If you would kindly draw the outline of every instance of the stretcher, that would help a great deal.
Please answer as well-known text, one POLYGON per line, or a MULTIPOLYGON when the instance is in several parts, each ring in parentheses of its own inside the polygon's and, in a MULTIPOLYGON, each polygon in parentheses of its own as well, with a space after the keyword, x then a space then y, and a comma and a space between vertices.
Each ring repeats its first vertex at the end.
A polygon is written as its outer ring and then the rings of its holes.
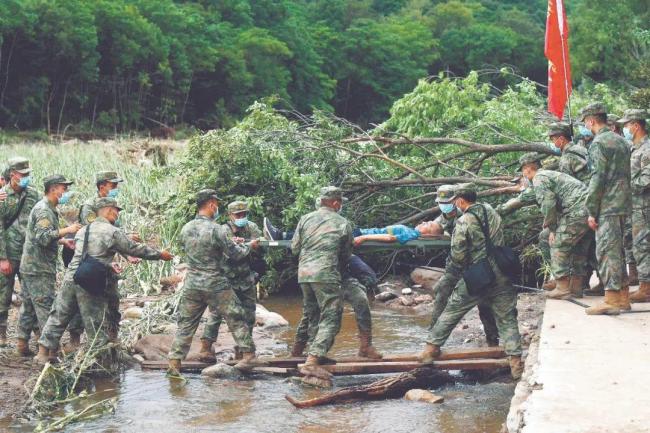
MULTIPOLYGON (((450 238, 447 236, 441 236, 437 237, 427 237, 409 241, 403 244, 396 242, 385 242, 369 241, 365 242, 358 247, 353 248, 355 251, 366 252, 393 250, 410 250, 414 249, 422 251, 425 250, 435 250, 448 249, 450 246, 450 238)), ((260 240, 260 246, 263 248, 280 248, 291 249, 291 240, 272 241, 264 240, 260 240)))

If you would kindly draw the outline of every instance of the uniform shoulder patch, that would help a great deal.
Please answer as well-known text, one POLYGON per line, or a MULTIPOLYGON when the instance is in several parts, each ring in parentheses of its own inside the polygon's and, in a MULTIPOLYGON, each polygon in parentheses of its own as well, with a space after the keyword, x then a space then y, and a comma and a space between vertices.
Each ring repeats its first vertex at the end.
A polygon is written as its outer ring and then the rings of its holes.
POLYGON ((43 228, 47 228, 51 226, 52 225, 50 221, 49 220, 44 218, 37 221, 36 225, 43 228))

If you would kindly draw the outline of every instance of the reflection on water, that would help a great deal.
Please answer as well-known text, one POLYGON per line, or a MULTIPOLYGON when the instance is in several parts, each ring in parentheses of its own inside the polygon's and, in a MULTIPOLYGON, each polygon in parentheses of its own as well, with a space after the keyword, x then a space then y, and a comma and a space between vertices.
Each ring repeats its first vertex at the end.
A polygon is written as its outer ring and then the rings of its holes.
MULTIPOLYGON (((178 432, 293 432, 316 433, 345 432, 392 432, 497 433, 505 418, 515 385, 508 383, 493 383, 485 385, 454 385, 435 391, 446 398, 441 405, 392 400, 356 403, 297 410, 283 398, 287 393, 305 399, 318 394, 317 390, 303 388, 299 385, 281 378, 261 377, 238 381, 234 380, 203 378, 198 375, 185 375, 189 379, 185 385, 166 379, 163 372, 145 372, 129 369, 117 383, 100 383, 98 388, 115 390, 103 392, 101 398, 115 395, 119 397, 115 413, 88 422, 74 424, 66 428, 66 432, 120 432, 149 433, 178 432)), ((428 316, 412 316, 385 310, 377 310, 374 317, 375 342, 380 350, 393 353, 418 351, 422 346, 428 322, 428 316)), ((341 333, 333 350, 335 355, 352 355, 357 351, 356 326, 351 311, 346 310, 341 333)), ((300 317, 300 298, 276 298, 264 303, 270 310, 279 312, 295 327, 300 317)), ((350 386, 376 380, 377 376, 335 378, 336 386, 350 386)), ((279 334, 280 339, 290 342, 293 335, 293 330, 279 334)))

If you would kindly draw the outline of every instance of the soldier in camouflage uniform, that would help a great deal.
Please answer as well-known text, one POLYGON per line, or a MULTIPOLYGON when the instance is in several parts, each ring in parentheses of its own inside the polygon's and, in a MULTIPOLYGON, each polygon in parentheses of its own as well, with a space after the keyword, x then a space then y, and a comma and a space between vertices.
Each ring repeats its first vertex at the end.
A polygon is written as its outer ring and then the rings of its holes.
MULTIPOLYGON (((367 292, 368 285, 376 284, 376 274, 358 256, 352 255, 342 276, 342 286, 343 300, 351 305, 353 309, 359 333, 360 345, 358 356, 374 359, 382 359, 381 355, 372 344, 372 323, 371 312, 367 292), (367 268, 362 271, 358 268, 367 268), (361 280, 365 281, 365 285, 361 280)), ((297 329, 292 350, 292 356, 302 356, 305 348, 312 343, 318 330, 318 323, 312 323, 304 308, 303 313, 297 329)))
POLYGON ((57 351, 62 334, 75 315, 80 311, 88 341, 93 341, 94 347, 101 347, 109 341, 105 325, 110 309, 106 292, 99 294, 95 294, 75 283, 74 276, 83 258, 84 246, 88 257, 93 257, 111 269, 106 286, 117 280, 117 274, 120 270, 114 262, 116 254, 123 254, 150 260, 170 260, 174 257, 167 251, 160 251, 144 244, 134 242, 120 229, 114 225, 122 209, 114 198, 97 198, 93 206, 96 215, 92 223, 79 230, 75 238, 75 253, 64 275, 62 286, 57 295, 53 311, 44 327, 39 340, 39 352, 36 359, 40 364, 51 360, 57 351), (88 231, 88 242, 85 246, 85 240, 88 231))
MULTIPOLYGON (((4 347, 6 343, 6 332, 8 313, 10 308, 16 275, 18 275, 29 214, 40 198, 39 194, 36 189, 29 185, 31 170, 28 159, 18 157, 8 160, 7 184, 0 190, 7 196, 0 204, 0 347, 4 347)), ((26 354, 28 351, 26 342, 19 340, 19 351, 26 354)))
POLYGON ((625 221, 631 207, 630 174, 630 153, 628 143, 622 138, 607 128, 607 111, 603 103, 592 103, 581 110, 580 120, 585 123, 584 132, 587 136, 591 132, 595 137, 589 149, 589 159, 592 170, 592 176, 589 183, 586 204, 589 213, 588 224, 596 233, 596 253, 601 279, 605 288, 605 298, 603 303, 587 309, 587 314, 616 314, 622 309, 630 309, 629 296, 623 241, 625 226, 625 221))
POLYGON ((623 131, 627 139, 633 143, 630 166, 631 170, 632 212, 632 225, 634 256, 637 260, 638 278, 640 287, 638 291, 630 295, 630 302, 650 302, 650 139, 647 134, 646 121, 648 114, 645 110, 632 109, 626 110, 622 119, 623 131))
POLYGON ((589 278, 588 260, 592 238, 592 234, 586 223, 587 213, 584 205, 587 194, 586 186, 582 182, 567 174, 555 171, 540 169, 539 154, 530 153, 522 156, 519 161, 522 174, 533 183, 534 192, 544 218, 543 227, 550 229, 549 241, 551 249, 551 260, 552 272, 556 279, 557 285, 553 291, 547 293, 547 297, 554 299, 568 299, 572 297, 582 297, 582 288, 585 280, 589 278))
POLYGON ((481 294, 470 294, 462 277, 464 270, 481 259, 487 257, 486 241, 478 218, 489 226, 489 234, 494 245, 499 246, 504 242, 500 216, 490 205, 476 203, 477 194, 472 184, 456 188, 454 200, 455 206, 464 213, 458 220, 452 234, 450 258, 447 263, 444 275, 437 285, 447 285, 456 286, 442 314, 430 330, 426 347, 420 356, 420 362, 431 363, 441 354, 440 348, 446 341, 454 328, 468 311, 480 303, 488 305, 495 316, 500 338, 509 357, 512 375, 517 380, 523 371, 522 352, 517 320, 517 295, 508 277, 501 272, 492 258, 488 258, 496 277, 496 281, 481 294))
POLYGON ((18 349, 22 356, 30 354, 29 350, 25 346, 33 330, 37 327, 43 330, 52 306, 55 294, 58 249, 58 245, 66 242, 69 246, 73 241, 62 239, 69 233, 75 233, 81 228, 77 223, 65 228, 59 228, 59 216, 55 206, 66 203, 70 195, 67 191, 72 182, 61 175, 51 175, 44 179, 45 196, 33 207, 28 219, 27 228, 20 268, 23 298, 20 310, 18 329, 18 349))
POLYGON ((584 183, 588 183, 591 176, 588 164, 588 151, 583 147, 572 142, 573 133, 570 125, 562 122, 552 123, 549 129, 548 134, 550 140, 562 153, 559 163, 558 171, 574 177, 584 183))
MULTIPOLYGON (((453 203, 455 195, 455 185, 441 185, 437 191, 436 203, 437 202, 442 213, 433 221, 434 228, 434 234, 441 234, 446 233, 451 235, 454 230, 459 214, 453 203)), ((477 307, 484 330, 488 346, 498 346, 498 330, 496 325, 496 321, 489 306, 479 303, 477 307)), ((446 283, 445 285, 436 285, 431 325, 430 329, 433 327, 442 313, 455 287, 446 283)))
POLYGON ((311 326, 318 324, 314 331, 313 341, 309 348, 306 362, 301 371, 305 376, 320 379, 323 386, 331 385, 331 375, 319 366, 319 358, 325 357, 340 329, 343 303, 341 271, 351 256, 353 241, 352 227, 349 221, 339 215, 344 200, 341 189, 336 187, 323 187, 320 193, 321 207, 315 211, 303 216, 299 222, 292 240, 292 252, 299 257, 298 280, 303 292, 303 314, 307 314, 311 326))
MULTIPOLYGON (((252 254, 238 260, 228 259, 224 262, 223 269, 231 287, 239 299, 246 316, 246 322, 249 326, 252 339, 252 332, 255 325, 255 314, 257 297, 256 286, 258 275, 252 268, 251 263, 253 259, 252 254)), ((248 220, 248 206, 246 202, 236 200, 228 205, 229 221, 223 225, 230 239, 237 238, 249 241, 261 238, 262 232, 254 222, 248 220)), ((222 316, 217 312, 212 311, 205 328, 201 340, 201 345, 200 359, 213 363, 216 359, 212 345, 217 339, 219 328, 222 322, 222 316)), ((242 354, 235 346, 235 359, 241 359, 242 354)))
POLYGON ((187 355, 194 335, 206 308, 224 318, 239 350, 243 353, 242 360, 234 367, 247 371, 256 365, 255 352, 248 316, 224 271, 225 259, 239 261, 249 256, 251 250, 258 247, 258 240, 254 239, 248 243, 237 243, 229 236, 228 231, 214 220, 218 212, 220 198, 214 190, 206 189, 198 192, 196 200, 198 211, 196 218, 185 225, 181 231, 180 241, 186 256, 186 262, 189 268, 184 283, 184 290, 179 306, 178 329, 169 354, 169 373, 176 374, 180 371, 181 361, 187 355))

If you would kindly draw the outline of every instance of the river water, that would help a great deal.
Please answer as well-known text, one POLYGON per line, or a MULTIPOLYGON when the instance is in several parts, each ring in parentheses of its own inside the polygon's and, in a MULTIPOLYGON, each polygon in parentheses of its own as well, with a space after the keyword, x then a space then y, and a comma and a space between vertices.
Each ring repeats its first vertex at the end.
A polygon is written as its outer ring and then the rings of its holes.
MULTIPOLYGON (((94 420, 72 424, 65 428, 65 432, 118 432, 149 433, 184 432, 276 432, 280 433, 301 432, 309 433, 350 432, 429 432, 452 433, 498 433, 505 418, 515 386, 508 379, 484 384, 470 383, 451 385, 434 391, 445 398, 444 403, 438 405, 400 400, 370 401, 297 410, 283 398, 287 394, 301 398, 318 395, 319 391, 305 388, 284 378, 266 377, 238 380, 204 378, 197 374, 186 374, 187 382, 184 386, 167 379, 162 371, 127 370, 117 381, 98 383, 98 398, 117 397, 115 413, 104 415, 94 420)), ((393 353, 412 353, 421 350, 428 322, 428 315, 415 315, 383 309, 375 309, 373 318, 375 344, 381 351, 393 353)), ((290 344, 293 331, 300 317, 300 298, 270 298, 264 302, 266 307, 283 315, 292 324, 292 329, 281 333, 276 337, 290 344)), ((357 349, 356 328, 352 312, 346 308, 342 329, 331 354, 336 355, 354 355, 357 349)), ((382 376, 335 377, 336 387, 367 383, 382 376)), ((454 331, 448 345, 459 345, 466 334, 454 331)), ((15 431, 31 431, 31 426, 16 426, 15 431)))

